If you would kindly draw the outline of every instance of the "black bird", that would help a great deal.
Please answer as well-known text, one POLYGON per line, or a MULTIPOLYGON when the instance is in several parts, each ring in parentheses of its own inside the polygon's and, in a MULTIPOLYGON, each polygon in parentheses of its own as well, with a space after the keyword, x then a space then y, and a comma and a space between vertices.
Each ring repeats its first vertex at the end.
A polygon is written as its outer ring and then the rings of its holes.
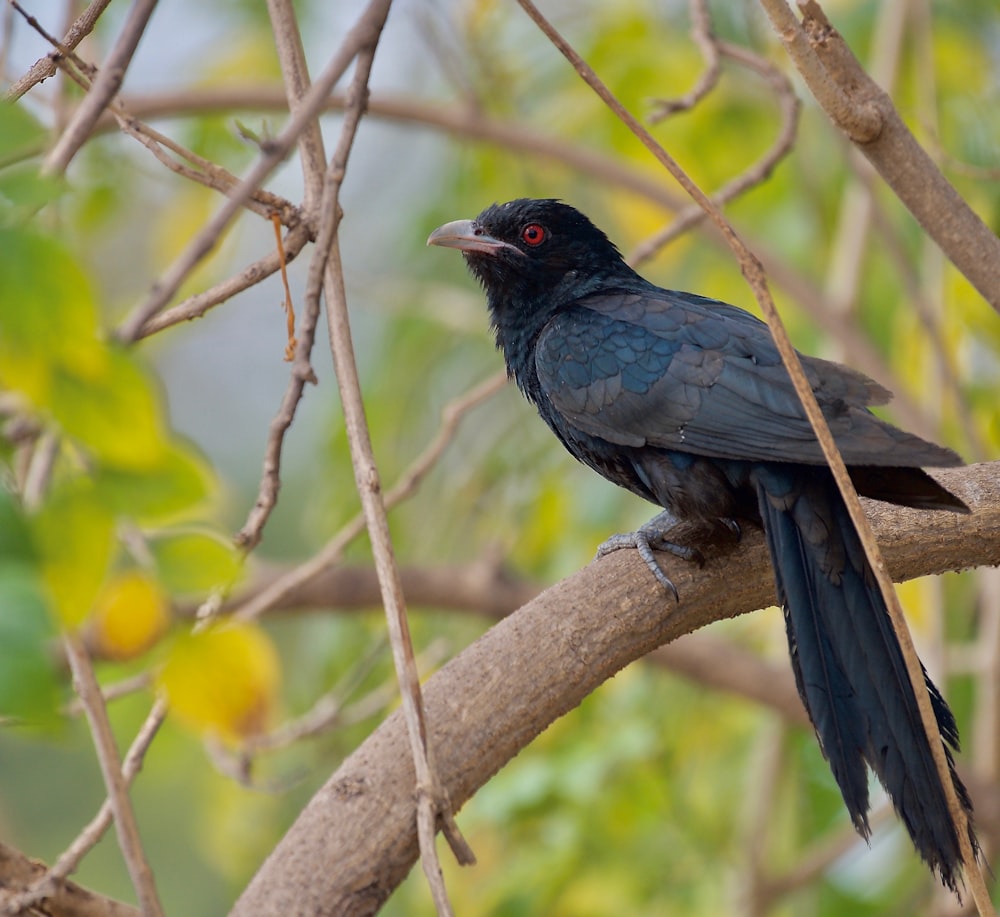
MULTIPOLYGON (((653 559, 650 544, 691 558, 697 551, 668 542, 667 531, 677 519, 739 532, 738 519, 762 526, 769 546, 798 689, 858 833, 869 837, 867 763, 885 786, 920 855, 953 891, 963 863, 958 839, 897 638, 857 534, 766 325, 749 313, 720 301, 654 286, 631 269, 606 235, 575 209, 557 200, 520 199, 486 208, 476 219, 451 222, 434 231, 427 244, 458 248, 485 290, 492 326, 511 377, 570 453, 604 477, 666 510, 627 540, 637 545, 663 583, 674 589, 653 559)), ((833 362, 802 356, 803 367, 860 494, 905 506, 968 513, 966 505, 927 475, 920 467, 961 465, 958 455, 891 426, 866 409, 889 401, 890 393, 865 375, 833 362)), ((951 709, 924 673, 957 796, 969 817, 969 839, 977 852, 968 793, 954 770, 951 749, 958 750, 958 731, 951 709)))

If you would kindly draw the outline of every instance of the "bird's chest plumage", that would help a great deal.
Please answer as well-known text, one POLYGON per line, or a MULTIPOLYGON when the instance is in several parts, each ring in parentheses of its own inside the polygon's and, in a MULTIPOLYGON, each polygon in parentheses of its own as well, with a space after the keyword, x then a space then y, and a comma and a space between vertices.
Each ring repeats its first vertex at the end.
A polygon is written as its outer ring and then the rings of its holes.
POLYGON ((734 485, 720 465, 681 450, 650 445, 640 431, 664 423, 682 432, 696 406, 689 394, 674 401, 669 396, 673 383, 657 393, 652 390, 664 379, 673 361, 680 361, 681 379, 690 381, 692 374, 710 372, 702 358, 695 362, 681 339, 651 334, 649 330, 627 320, 634 294, 619 294, 624 318, 615 318, 585 309, 560 311, 541 327, 496 325, 498 343, 504 354, 509 373, 571 455, 610 481, 684 518, 705 521, 732 514, 735 503, 734 485), (642 406, 623 424, 617 415, 626 401, 642 406))

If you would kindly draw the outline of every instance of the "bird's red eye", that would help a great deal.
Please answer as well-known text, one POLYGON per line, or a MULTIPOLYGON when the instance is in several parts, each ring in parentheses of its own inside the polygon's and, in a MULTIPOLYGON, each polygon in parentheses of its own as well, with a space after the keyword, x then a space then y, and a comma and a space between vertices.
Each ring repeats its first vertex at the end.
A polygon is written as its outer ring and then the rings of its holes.
POLYGON ((536 223, 525 225, 521 232, 521 239, 530 246, 536 246, 542 243, 546 237, 546 231, 542 226, 536 223))

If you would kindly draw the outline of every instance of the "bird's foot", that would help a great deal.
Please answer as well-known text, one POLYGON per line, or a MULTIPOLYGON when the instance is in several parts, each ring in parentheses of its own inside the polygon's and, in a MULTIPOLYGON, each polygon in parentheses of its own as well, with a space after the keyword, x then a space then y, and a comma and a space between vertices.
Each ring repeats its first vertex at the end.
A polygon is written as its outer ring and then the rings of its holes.
POLYGON ((670 541, 666 536, 677 524, 677 519, 668 511, 664 511, 633 532, 613 535, 598 547, 597 557, 601 557, 618 550, 626 548, 635 549, 659 583, 679 601, 679 594, 674 584, 664 572, 653 554, 654 549, 668 552, 683 559, 695 562, 700 566, 704 563, 704 558, 697 549, 670 541))

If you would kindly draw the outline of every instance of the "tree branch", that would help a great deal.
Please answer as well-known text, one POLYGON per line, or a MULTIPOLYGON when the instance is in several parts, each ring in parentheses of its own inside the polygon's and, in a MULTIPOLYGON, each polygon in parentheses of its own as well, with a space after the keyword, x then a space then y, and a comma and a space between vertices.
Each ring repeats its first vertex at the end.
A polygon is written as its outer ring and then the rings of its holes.
POLYGON ((799 0, 803 18, 800 24, 784 0, 760 0, 774 27, 813 95, 836 126, 857 146, 941 250, 990 304, 1000 312, 1000 238, 988 228, 950 184, 906 126, 888 95, 865 71, 815 0, 799 0))
MULTIPOLYGON (((140 911, 133 906, 105 897, 66 880, 55 882, 49 894, 44 901, 44 909, 32 913, 43 913, 51 917, 139 917, 140 911)), ((28 857, 14 848, 0 842, 0 909, 4 906, 7 898, 45 879, 47 870, 44 864, 28 857)))
MULTIPOLYGON (((424 696, 438 770, 453 803, 459 806, 546 727, 622 667, 656 647, 715 620, 734 616, 774 603, 774 587, 762 534, 751 530, 739 546, 708 546, 708 562, 702 570, 662 554, 661 562, 683 598, 679 605, 667 601, 639 558, 626 551, 604 558, 550 589, 500 623, 427 681, 424 696)), ((231 914, 358 915, 374 913, 409 871, 417 857, 414 778, 403 717, 396 712, 377 729, 317 793, 238 900, 231 914)), ((900 580, 974 566, 1000 564, 1000 462, 938 472, 934 475, 973 509, 972 516, 923 512, 874 503, 867 505, 893 577, 900 580)))
POLYGON ((68 126, 47 156, 42 167, 43 174, 58 175, 65 171, 73 157, 91 134, 101 114, 116 94, 123 80, 127 68, 147 27, 148 21, 155 8, 157 0, 135 0, 121 33, 93 83, 90 90, 75 112, 68 126))
POLYGON ((73 50, 91 33, 101 15, 110 3, 110 0, 94 0, 74 22, 58 46, 58 51, 54 51, 37 60, 23 77, 17 80, 4 94, 4 102, 15 102, 35 85, 56 74, 58 56, 73 50))

